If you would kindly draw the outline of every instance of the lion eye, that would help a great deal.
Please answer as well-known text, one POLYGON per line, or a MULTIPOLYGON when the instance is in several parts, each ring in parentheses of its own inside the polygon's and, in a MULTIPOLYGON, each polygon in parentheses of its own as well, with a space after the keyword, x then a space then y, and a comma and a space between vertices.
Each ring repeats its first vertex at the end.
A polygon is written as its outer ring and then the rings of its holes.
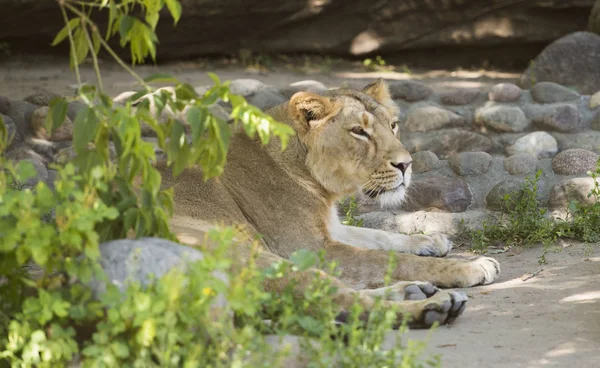
POLYGON ((368 138, 370 137, 368 133, 361 127, 360 126, 356 126, 351 129, 351 133, 368 138))
POLYGON ((398 125, 396 121, 395 121, 391 123, 391 129, 394 130, 396 129, 397 125, 398 125))

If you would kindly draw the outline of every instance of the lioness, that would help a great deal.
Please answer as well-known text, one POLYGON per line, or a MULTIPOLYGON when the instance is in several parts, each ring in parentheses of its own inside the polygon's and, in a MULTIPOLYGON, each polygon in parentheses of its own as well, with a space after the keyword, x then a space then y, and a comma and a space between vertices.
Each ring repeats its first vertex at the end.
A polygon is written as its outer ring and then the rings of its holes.
MULTIPOLYGON (((342 273, 338 280, 317 269, 289 276, 296 278, 300 289, 314 277, 330 277, 338 289, 335 299, 342 310, 349 307, 357 295, 367 310, 373 303, 373 297, 391 289, 387 303, 400 303, 402 313, 409 313, 413 325, 429 326, 436 321, 443 323, 461 314, 468 298, 461 292, 440 290, 431 285, 450 288, 492 283, 500 271, 499 263, 492 258, 484 257, 466 261, 421 256, 445 256, 451 249, 451 242, 443 235, 401 235, 378 230, 340 225, 334 204, 342 197, 361 191, 387 204, 398 204, 402 202, 411 177, 411 156, 397 137, 398 125, 396 107, 383 80, 379 80, 360 91, 340 89, 320 94, 297 92, 289 101, 267 111, 274 118, 291 126, 296 132, 283 152, 277 139, 263 147, 258 139, 249 139, 242 130, 235 133, 231 140, 224 173, 217 179, 204 182, 200 169, 189 169, 174 179, 166 166, 159 165, 165 185, 175 187, 175 215, 171 224, 183 242, 193 243, 209 224, 239 224, 261 236, 263 249, 257 262, 261 268, 289 256, 298 249, 326 250, 326 261, 336 261, 342 273), (390 250, 396 252, 396 266, 392 274, 394 285, 383 289, 384 275, 388 266, 390 250)), ((267 280, 265 287, 274 292, 281 291, 289 279, 267 280)))

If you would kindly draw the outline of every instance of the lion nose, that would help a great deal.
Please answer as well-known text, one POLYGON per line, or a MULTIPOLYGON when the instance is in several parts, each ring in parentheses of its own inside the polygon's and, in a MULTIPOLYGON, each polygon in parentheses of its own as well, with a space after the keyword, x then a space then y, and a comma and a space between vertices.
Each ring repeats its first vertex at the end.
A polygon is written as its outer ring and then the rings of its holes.
POLYGON ((409 167, 411 165, 412 161, 407 161, 409 162, 399 162, 397 163, 391 162, 391 165, 396 168, 400 170, 402 173, 404 175, 406 171, 409 167))

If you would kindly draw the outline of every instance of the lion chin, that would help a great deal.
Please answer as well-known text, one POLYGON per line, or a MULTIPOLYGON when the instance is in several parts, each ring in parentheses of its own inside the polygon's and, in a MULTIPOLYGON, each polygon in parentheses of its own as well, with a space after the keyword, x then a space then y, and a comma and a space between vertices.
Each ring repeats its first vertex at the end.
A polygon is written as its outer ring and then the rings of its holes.
POLYGON ((396 187, 391 189, 384 189, 368 190, 364 192, 365 195, 373 199, 376 199, 380 204, 382 208, 391 208, 396 207, 402 204, 405 198, 406 194, 406 187, 403 182, 396 187))

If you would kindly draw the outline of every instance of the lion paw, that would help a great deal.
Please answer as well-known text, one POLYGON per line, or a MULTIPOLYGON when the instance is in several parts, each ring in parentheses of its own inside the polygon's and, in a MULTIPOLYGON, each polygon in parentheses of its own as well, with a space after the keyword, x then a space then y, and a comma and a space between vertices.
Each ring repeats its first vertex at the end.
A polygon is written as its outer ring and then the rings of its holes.
POLYGON ((429 328, 435 323, 444 324, 451 323, 464 312, 468 298, 466 294, 456 291, 441 291, 425 301, 421 318, 410 323, 411 327, 422 327, 429 328))
POLYGON ((452 243, 448 237, 440 232, 428 235, 411 235, 411 239, 414 243, 413 250, 413 254, 423 256, 444 257, 452 250, 452 243))
POLYGON ((360 291, 360 294, 374 298, 380 297, 385 300, 397 302, 407 300, 424 300, 431 297, 440 290, 432 284, 428 282, 416 281, 409 281, 411 282, 402 281, 389 286, 376 289, 368 289, 360 291))
POLYGON ((480 257, 470 262, 475 269, 477 274, 477 280, 472 280, 476 282, 469 286, 480 285, 478 284, 484 285, 492 283, 501 272, 500 267, 500 263, 496 260, 492 258, 488 257, 480 257))

